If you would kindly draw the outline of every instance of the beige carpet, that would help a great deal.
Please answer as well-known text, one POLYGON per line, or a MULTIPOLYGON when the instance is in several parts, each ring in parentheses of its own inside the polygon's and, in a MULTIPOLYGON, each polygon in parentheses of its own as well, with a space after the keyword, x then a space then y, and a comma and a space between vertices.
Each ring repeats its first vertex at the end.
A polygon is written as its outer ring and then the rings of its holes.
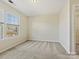
POLYGON ((79 56, 74 56, 76 55, 71 56, 66 54, 64 49, 63 49, 59 43, 43 42, 35 41, 30 41, 26 42, 20 45, 5 52, 1 54, 0 55, 0 59, 79 59, 79 56))

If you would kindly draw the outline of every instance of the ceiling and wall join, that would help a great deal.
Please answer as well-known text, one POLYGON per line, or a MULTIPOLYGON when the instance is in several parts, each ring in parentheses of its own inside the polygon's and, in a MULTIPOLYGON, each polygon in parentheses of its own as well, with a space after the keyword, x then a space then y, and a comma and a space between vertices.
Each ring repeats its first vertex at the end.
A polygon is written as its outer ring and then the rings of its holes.
MULTIPOLYGON (((8 2, 8 0, 4 0, 6 3, 10 4, 12 7, 16 8, 19 11, 25 14, 26 16, 36 16, 34 18, 33 17, 31 21, 33 22, 30 25, 33 24, 32 28, 31 26, 29 26, 29 29, 31 27, 31 29, 33 28, 33 33, 32 33, 34 36, 33 37, 35 39, 36 38, 36 39, 39 39, 40 38, 42 40, 42 38, 43 38, 47 40, 46 38, 44 38, 44 37, 47 37, 46 35, 49 35, 48 37, 48 41, 50 39, 50 42, 51 40, 53 41, 55 41, 56 39, 59 40, 59 41, 61 44, 70 55, 70 12, 69 11, 70 11, 69 5, 70 5, 69 2, 70 0, 37 0, 37 2, 33 2, 33 0, 12 0, 14 3, 12 4, 8 2), (49 15, 49 14, 56 15, 57 16, 58 15, 59 16, 60 13, 60 17, 57 17, 57 18, 52 18, 50 19, 50 17, 45 16, 44 17, 42 16, 41 17, 37 15, 49 15), (52 37, 52 39, 49 38, 50 37, 50 35, 52 35, 51 37, 52 37), (43 26, 41 26, 41 23, 42 23, 43 26), (38 37, 35 35, 38 34, 38 37), (37 31, 38 30, 38 33, 36 33, 37 31), (41 36, 42 33, 44 34, 41 36), (54 32, 51 34, 51 32, 54 32), (60 18, 59 20, 58 18, 60 18), (45 31, 43 29, 45 29, 45 31), (43 35, 44 37, 42 37, 43 35), (54 40, 52 40, 53 38, 54 40), (49 24, 49 25, 46 24, 49 24), (37 26, 37 25, 39 25, 37 26), (51 25, 49 26, 49 25, 51 25), (38 29, 36 30, 36 29, 38 29), (50 31, 48 32, 48 31, 50 31), (46 32, 44 33, 44 32, 46 32), (47 33, 45 34, 45 33, 47 33), (54 35, 56 35, 54 36, 54 35), (59 35, 61 35, 59 36, 59 35), (62 36, 64 36, 62 37, 62 36), (38 16, 38 17, 37 17, 38 16), (41 22, 40 22, 41 21, 41 22), (43 23, 42 22, 43 22, 43 23), (36 25, 37 24, 37 25, 36 25), (39 27, 39 28, 38 28, 39 27), (50 27, 50 28, 49 27, 50 27), (54 28, 55 27, 55 28, 54 28), (52 28, 52 29, 51 28, 52 28), (54 29, 53 28, 54 28, 54 29), (50 30, 51 29, 51 30, 50 30), (53 34, 54 33, 54 34, 53 34), (49 35, 50 34, 50 35, 49 35), (58 35, 58 36, 57 35, 58 35), (41 36, 41 37, 40 36, 41 36), (52 37, 53 36, 53 37, 52 37), (58 38, 57 38, 58 37, 58 38)), ((53 17, 53 16, 50 16, 53 17)), ((30 31, 29 31, 31 33, 30 31)), ((3 1, 3 0, 2 0, 3 1)), ((32 31, 32 30, 31 30, 32 31)), ((30 35, 31 36, 31 35, 30 35)))
POLYGON ((46 15, 55 14, 53 15, 58 14, 59 14, 64 5, 66 1, 67 0, 34 0, 36 1, 32 0, 11 0, 15 3, 12 4, 7 1, 9 0, 2 0, 5 2, 9 4, 13 7, 25 14, 27 16, 31 16, 42 15, 46 15))

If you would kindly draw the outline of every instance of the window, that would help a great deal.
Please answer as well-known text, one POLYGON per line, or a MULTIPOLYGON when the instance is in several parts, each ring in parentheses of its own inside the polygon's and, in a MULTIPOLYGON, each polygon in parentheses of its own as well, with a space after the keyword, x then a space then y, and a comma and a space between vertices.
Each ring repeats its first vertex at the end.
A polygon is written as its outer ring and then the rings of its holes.
POLYGON ((14 15, 8 14, 7 13, 5 21, 7 25, 8 24, 19 25, 19 17, 14 15))
POLYGON ((8 37, 13 37, 18 35, 19 34, 19 30, 18 26, 14 25, 7 24, 6 31, 7 38, 8 37))
POLYGON ((20 20, 20 19, 18 15, 12 14, 12 12, 5 12, 4 10, 0 10, 0 40, 3 40, 4 38, 4 35, 7 35, 5 37, 13 37, 19 35, 19 30, 20 22, 19 24, 20 20), (5 32, 5 33, 4 34, 4 32, 5 32))
POLYGON ((3 25, 4 24, 0 23, 0 39, 3 39, 3 25))
POLYGON ((4 10, 2 9, 0 9, 0 40, 3 40, 3 35, 4 35, 3 31, 4 25, 3 27, 4 23, 4 10))
POLYGON ((9 13, 5 15, 7 16, 5 18, 6 30, 6 35, 7 37, 11 37, 15 36, 19 34, 19 17, 9 13))

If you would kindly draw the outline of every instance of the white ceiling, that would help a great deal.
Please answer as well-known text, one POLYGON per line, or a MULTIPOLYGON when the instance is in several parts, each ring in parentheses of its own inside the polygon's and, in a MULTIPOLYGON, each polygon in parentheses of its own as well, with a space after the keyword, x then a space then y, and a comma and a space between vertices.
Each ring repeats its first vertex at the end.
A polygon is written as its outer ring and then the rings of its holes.
MULTIPOLYGON (((33 0, 11 0, 15 2, 14 3, 16 7, 16 9, 17 9, 28 16, 33 16, 40 15, 53 14, 58 14, 61 10, 62 9, 64 4, 65 4, 66 0, 37 0, 37 2, 33 3, 33 0)), ((8 2, 8 0, 3 0, 6 2, 8 2)))

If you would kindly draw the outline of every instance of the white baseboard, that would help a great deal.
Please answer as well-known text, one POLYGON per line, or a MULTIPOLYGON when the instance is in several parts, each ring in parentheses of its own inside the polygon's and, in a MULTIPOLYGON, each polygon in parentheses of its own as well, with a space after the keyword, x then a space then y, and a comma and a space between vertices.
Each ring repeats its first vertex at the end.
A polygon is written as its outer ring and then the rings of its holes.
POLYGON ((38 41, 44 41, 53 42, 57 42, 59 41, 47 40, 41 40, 37 39, 33 39, 31 40, 38 41))
POLYGON ((59 42, 66 52, 68 54, 70 54, 70 51, 67 51, 63 44, 60 43, 62 42, 59 42))

